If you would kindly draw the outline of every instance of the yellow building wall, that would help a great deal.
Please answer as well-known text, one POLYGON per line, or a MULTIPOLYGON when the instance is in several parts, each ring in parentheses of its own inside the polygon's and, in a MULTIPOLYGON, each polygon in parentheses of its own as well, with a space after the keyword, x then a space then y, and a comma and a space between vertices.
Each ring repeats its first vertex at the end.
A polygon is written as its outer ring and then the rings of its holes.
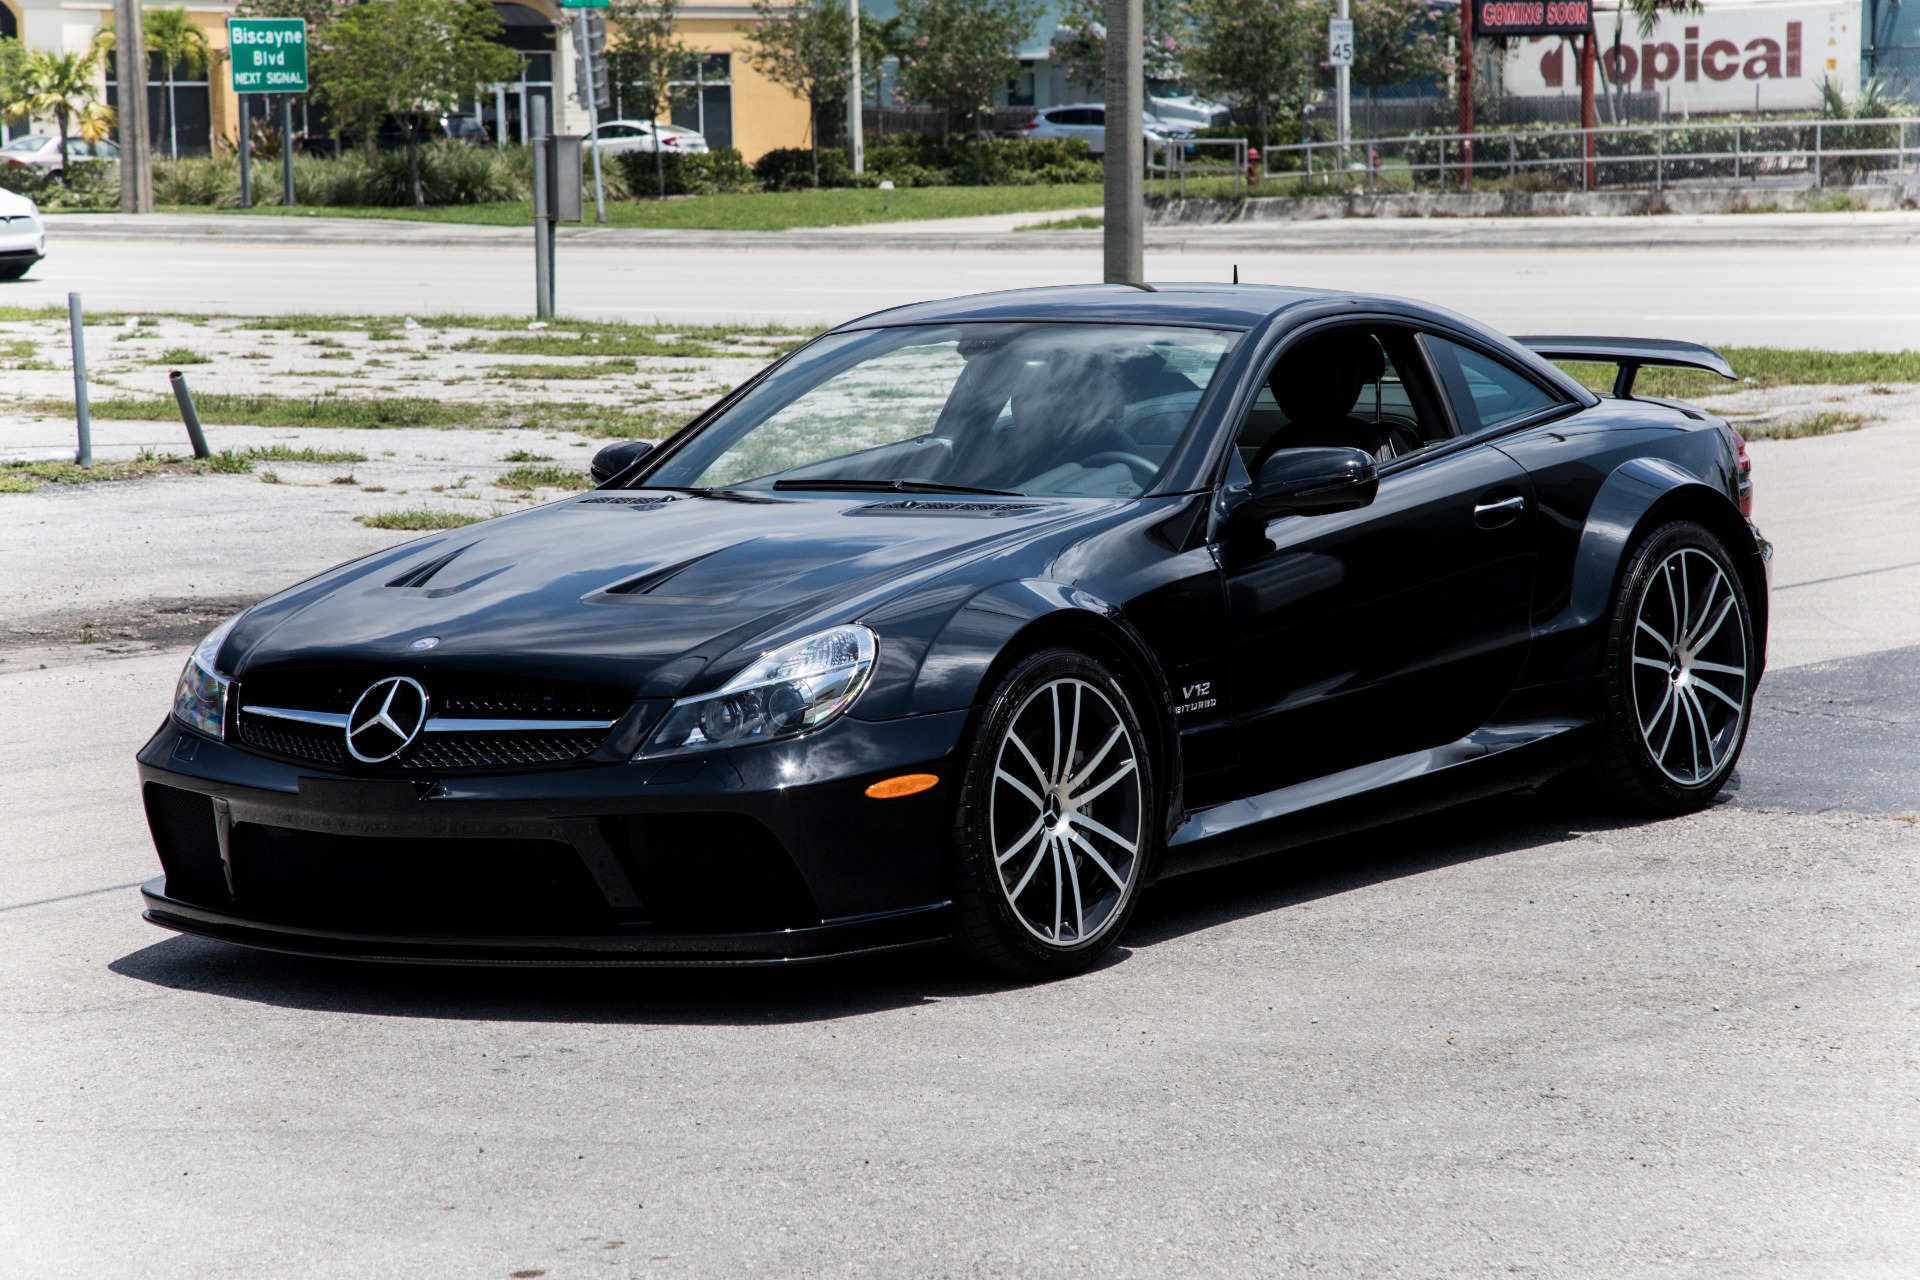
POLYGON ((682 17, 676 24, 676 34, 697 53, 726 53, 731 55, 733 142, 749 165, 770 150, 785 147, 806 147, 810 142, 806 101, 761 74, 746 60, 746 38, 738 19, 682 17))

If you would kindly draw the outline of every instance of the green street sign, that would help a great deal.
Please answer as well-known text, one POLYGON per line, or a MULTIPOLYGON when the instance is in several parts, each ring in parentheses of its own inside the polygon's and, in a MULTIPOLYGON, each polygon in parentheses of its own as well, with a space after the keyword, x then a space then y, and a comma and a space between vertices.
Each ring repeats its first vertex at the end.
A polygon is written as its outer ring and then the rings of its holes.
POLYGON ((605 9, 610 7, 610 0, 559 0, 561 9, 605 9))
POLYGON ((306 21, 296 18, 229 18, 227 22, 232 86, 235 93, 305 93, 309 90, 306 21))

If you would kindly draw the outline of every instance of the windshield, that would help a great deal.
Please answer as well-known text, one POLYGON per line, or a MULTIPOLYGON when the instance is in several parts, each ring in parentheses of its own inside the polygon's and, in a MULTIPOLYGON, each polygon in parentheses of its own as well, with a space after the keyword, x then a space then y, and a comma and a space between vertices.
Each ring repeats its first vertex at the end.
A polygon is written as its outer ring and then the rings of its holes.
POLYGON ((31 135, 15 139, 0 148, 4 152, 30 152, 42 149, 51 140, 48 136, 31 135))
POLYGON ((1040 496, 1128 497, 1142 493, 1155 482, 1237 333, 1212 329, 1065 323, 968 324, 883 329, 836 335, 815 343, 724 412, 645 480, 646 487, 793 489, 918 487, 1040 496))

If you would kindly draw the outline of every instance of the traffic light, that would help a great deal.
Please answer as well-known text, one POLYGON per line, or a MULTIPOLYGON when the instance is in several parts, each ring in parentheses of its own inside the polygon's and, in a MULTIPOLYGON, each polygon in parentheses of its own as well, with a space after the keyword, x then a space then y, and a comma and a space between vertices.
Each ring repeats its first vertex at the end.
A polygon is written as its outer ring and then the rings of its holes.
POLYGON ((611 106, 611 93, 606 61, 606 21, 603 11, 596 9, 583 10, 583 25, 585 32, 585 49, 576 51, 574 70, 579 100, 582 108, 604 110, 611 106))

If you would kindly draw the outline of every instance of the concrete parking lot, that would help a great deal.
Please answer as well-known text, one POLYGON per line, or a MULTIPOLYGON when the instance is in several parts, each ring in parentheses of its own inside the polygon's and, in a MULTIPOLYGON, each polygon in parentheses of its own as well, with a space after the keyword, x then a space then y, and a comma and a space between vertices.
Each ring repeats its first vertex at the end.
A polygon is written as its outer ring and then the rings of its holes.
MULTIPOLYGON (((932 953, 782 971, 699 973, 443 970, 295 960, 169 935, 140 921, 136 884, 156 873, 130 758, 164 713, 183 653, 206 619, 163 616, 122 644, 78 632, 181 597, 230 607, 395 534, 355 526, 359 491, 289 471, 285 494, 249 476, 175 477, 0 497, 6 620, 57 621, 0 635, 0 977, 0 1275, 112 1277, 1039 1276, 1438 1276, 1909 1277, 1920 1271, 1920 564, 1920 410, 1906 391, 1872 404, 1853 388, 1876 422, 1846 434, 1754 444, 1758 518, 1775 543, 1772 655, 1736 788, 1705 814, 1664 822, 1628 821, 1557 798, 1514 796, 1166 885, 1150 895, 1111 963, 1075 981, 1025 988, 976 984, 932 953)), ((393 451, 391 484, 425 489, 443 470, 495 477, 512 436, 421 432, 393 451)))

